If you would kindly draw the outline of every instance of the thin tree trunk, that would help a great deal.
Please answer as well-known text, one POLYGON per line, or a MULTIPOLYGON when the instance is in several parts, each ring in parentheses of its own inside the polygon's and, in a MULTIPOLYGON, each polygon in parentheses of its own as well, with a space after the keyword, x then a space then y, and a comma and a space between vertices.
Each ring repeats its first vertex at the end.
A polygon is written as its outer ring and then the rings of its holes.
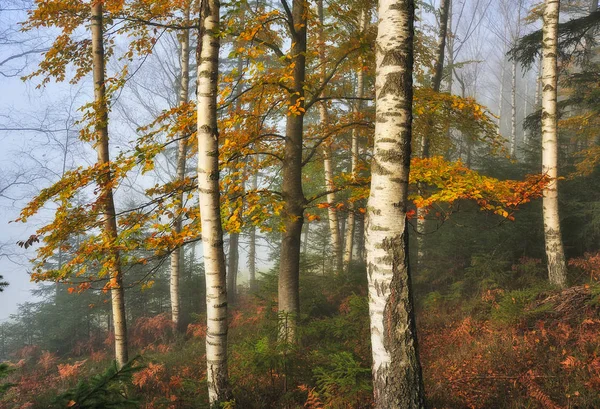
POLYGON ((511 85, 512 83, 511 92, 511 126, 510 149, 510 154, 514 159, 516 152, 516 147, 517 115, 516 98, 517 76, 517 61, 515 57, 512 62, 512 78, 511 85))
POLYGON ((306 257, 308 250, 309 237, 310 229, 310 225, 308 222, 307 224, 305 224, 304 230, 303 245, 302 252, 306 257))
POLYGON ((522 124, 523 136, 523 145, 527 145, 529 137, 528 132, 525 127, 525 123, 526 119, 529 114, 530 105, 529 102, 529 90, 530 82, 529 78, 526 78, 525 85, 525 95, 524 99, 523 118, 522 124))
POLYGON ((502 55, 501 70, 500 86, 499 97, 499 103, 497 123, 499 133, 501 134, 502 132, 503 108, 504 102, 504 93, 505 73, 506 69, 505 68, 505 59, 507 45, 506 47, 506 42, 504 42, 504 47, 502 55))
POLYGON ((443 73, 445 53, 446 44, 448 32, 448 24, 450 13, 451 0, 441 0, 440 9, 440 28, 438 40, 438 47, 436 55, 436 59, 434 69, 434 75, 432 81, 432 87, 436 92, 440 92, 443 77, 443 73))
POLYGON ((288 103, 289 112, 286 123, 286 135, 284 151, 282 190, 282 195, 284 203, 284 231, 281 245, 280 264, 278 288, 278 309, 280 328, 280 340, 294 343, 296 339, 296 321, 299 310, 299 269, 302 229, 304 218, 305 199, 302 186, 302 150, 304 111, 304 95, 307 25, 306 0, 294 0, 292 7, 292 20, 290 26, 292 33, 291 61, 294 65, 292 89, 288 103))
MULTIPOLYGON (((227 259, 228 266, 227 267, 228 291, 229 301, 231 304, 235 303, 237 295, 237 283, 239 271, 239 232, 231 232, 229 236, 230 237, 229 244, 229 251, 227 259)), ((243 59, 238 55, 237 66, 238 75, 242 75, 243 67, 243 59)), ((241 111, 241 98, 237 98, 235 104, 237 113, 241 111)), ((232 181, 235 185, 239 180, 235 172, 232 181)), ((241 93, 242 89, 242 82, 240 81, 238 86, 237 93, 241 93)), ((244 186, 242 183, 242 191, 241 193, 243 199, 244 194, 243 190, 244 186)), ((240 125, 236 125, 236 130, 240 131, 240 125)))
MULTIPOLYGON (((440 92, 443 75, 446 43, 448 31, 448 23, 450 11, 451 0, 442 0, 440 7, 440 27, 438 41, 438 45, 432 80, 432 89, 436 92, 440 92)), ((417 270, 421 269, 425 255, 424 246, 427 220, 426 219, 427 209, 423 208, 417 208, 417 241, 417 270)), ((430 148, 429 129, 433 128, 434 123, 428 123, 425 131, 421 136, 421 158, 430 158, 430 148)), ((418 186, 420 191, 422 186, 418 186)))
MULTIPOLYGON (((253 223, 250 228, 249 237, 248 263, 249 273, 249 277, 251 291, 256 289, 256 227, 253 223)), ((258 174, 259 173, 255 172, 252 177, 252 182, 251 187, 252 191, 256 191, 258 183, 258 174)))
MULTIPOLYGON (((170 296, 172 321, 175 328, 180 332, 185 330, 181 317, 180 284, 181 271, 182 269, 183 247, 179 247, 171 253, 170 268, 170 296)), ((180 34, 180 54, 181 71, 179 101, 180 106, 188 103, 189 93, 189 61, 190 57, 189 38, 189 30, 183 30, 180 34)), ((179 137, 176 164, 176 180, 180 182, 184 181, 185 175, 187 148, 187 139, 184 134, 179 137)), ((174 213, 176 216, 174 223, 173 230, 176 235, 180 234, 182 227, 182 218, 181 211, 183 204, 184 197, 183 192, 180 192, 174 202, 174 213)), ((185 5, 184 14, 184 20, 185 26, 190 21, 190 6, 189 2, 185 5)))
POLYGON ((564 288, 567 282, 565 258, 561 234, 558 203, 558 143, 557 120, 557 46, 559 11, 559 0, 545 0, 545 7, 543 15, 542 74, 542 172, 551 178, 551 183, 543 190, 543 213, 546 253, 548 261, 548 267, 549 281, 553 284, 564 288))
POLYGON ((93 2, 91 8, 91 14, 92 22, 91 26, 92 42, 94 88, 96 118, 95 130, 96 134, 96 148, 98 156, 98 163, 106 167, 105 173, 99 178, 100 196, 98 200, 101 204, 103 224, 102 233, 103 239, 109 250, 109 266, 111 300, 115 340, 115 356, 118 366, 122 367, 128 360, 127 332, 123 284, 119 253, 115 248, 118 235, 116 216, 112 189, 111 184, 108 124, 108 106, 106 98, 105 75, 105 58, 103 40, 103 9, 102 2, 93 2))
MULTIPOLYGON (((322 145, 325 185, 328 192, 327 197, 328 209, 328 217, 333 256, 333 271, 337 274, 342 267, 342 258, 343 256, 337 209, 335 207, 336 200, 334 180, 334 172, 333 168, 331 147, 327 140, 322 145)), ((319 23, 317 32, 318 36, 318 45, 321 82, 326 80, 326 65, 325 40, 323 31, 324 17, 323 0, 317 0, 317 11, 319 19, 319 23)), ((329 123, 326 101, 322 101, 319 105, 319 118, 320 124, 324 132, 329 123)), ((320 97, 325 97, 325 91, 323 91, 320 97)))
POLYGON ((218 61, 220 44, 219 37, 219 0, 206 0, 202 2, 201 16, 202 26, 200 40, 201 42, 197 84, 198 179, 203 251, 206 281, 207 324, 206 347, 208 392, 210 405, 226 401, 229 397, 227 358, 227 297, 225 261, 223 245, 223 235, 220 212, 217 110, 218 61))
POLYGON ((358 232, 356 242, 357 240, 357 260, 362 263, 366 263, 365 239, 365 219, 363 214, 358 219, 358 232))
POLYGON ((229 236, 229 250, 227 260, 227 273, 228 299, 230 304, 234 304, 236 301, 237 281, 239 268, 239 233, 232 232, 229 236))
POLYGON ((375 409, 402 409, 425 408, 424 393, 418 352, 408 256, 407 224, 406 217, 410 155, 412 111, 412 79, 414 24, 414 0, 379 0, 379 21, 376 48, 376 119, 370 195, 368 200, 366 230, 367 260, 373 365, 373 381, 375 409))
MULTIPOLYGON (((345 242, 343 264, 343 273, 348 274, 353 255, 355 224, 355 215, 356 207, 353 201, 348 202, 348 210, 347 223, 344 244, 345 242)), ((358 128, 352 129, 351 152, 351 172, 352 182, 356 182, 358 175, 359 145, 359 139, 358 128)), ((353 105, 354 114, 357 115, 361 114, 363 104, 361 99, 364 95, 364 80, 365 76, 363 68, 363 57, 359 57, 359 67, 357 71, 357 89, 356 94, 358 99, 353 105)), ((361 12, 359 26, 361 34, 364 33, 368 23, 369 13, 366 5, 361 12)))
POLYGON ((449 0, 450 5, 448 13, 448 21, 447 46, 448 62, 448 66, 450 70, 450 74, 447 79, 448 91, 452 95, 453 80, 453 76, 454 54, 454 33, 452 32, 453 20, 453 4, 452 0, 449 0))

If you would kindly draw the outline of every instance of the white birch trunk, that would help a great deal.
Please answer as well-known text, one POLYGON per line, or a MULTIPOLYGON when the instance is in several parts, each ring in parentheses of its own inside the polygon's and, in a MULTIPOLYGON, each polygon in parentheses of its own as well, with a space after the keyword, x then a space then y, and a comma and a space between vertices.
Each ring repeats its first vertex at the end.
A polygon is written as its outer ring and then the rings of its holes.
POLYGON ((370 195, 368 200, 366 230, 367 263, 373 363, 373 380, 375 409, 408 409, 425 407, 420 365, 417 350, 417 343, 408 259, 406 214, 410 153, 412 112, 412 82, 414 19, 414 0, 380 0, 378 8, 379 22, 376 46, 376 119, 370 195))
MULTIPOLYGON (((109 256, 111 265, 110 278, 113 283, 110 290, 115 342, 115 356, 118 366, 122 367, 128 360, 127 333, 123 283, 119 252, 113 248, 118 237, 118 233, 112 188, 111 187, 111 173, 107 170, 105 174, 99 178, 100 196, 98 200, 101 204, 103 225, 102 229, 103 241, 109 244, 109 256)), ((110 167, 108 123, 108 106, 106 98, 105 75, 105 57, 103 41, 103 7, 101 2, 96 2, 91 5, 91 16, 92 22, 91 26, 94 88, 96 119, 95 129, 96 133, 96 148, 98 155, 98 163, 110 167)))
POLYGON ((535 102, 534 100, 536 110, 540 108, 541 107, 542 89, 542 61, 541 57, 538 63, 538 64, 536 80, 536 85, 535 102))
MULTIPOLYGON (((180 332, 184 331, 181 315, 180 288, 179 290, 182 265, 183 251, 183 247, 179 247, 171 253, 170 266, 170 296, 172 321, 175 328, 180 332)), ((180 34, 180 59, 181 71, 179 99, 179 105, 187 104, 189 96, 189 61, 190 57, 189 40, 189 30, 183 30, 180 34)), ((176 164, 176 180, 182 182, 185 177, 185 173, 187 150, 187 138, 183 135, 179 137, 176 164)), ((176 216, 173 229, 175 234, 180 234, 182 227, 182 221, 181 212, 184 197, 183 192, 178 194, 174 204, 174 212, 176 216)), ((187 3, 184 10, 184 24, 187 25, 190 19, 190 4, 187 3)))
POLYGON ((504 95, 505 69, 506 42, 504 43, 504 47, 502 56, 501 67, 500 89, 499 94, 499 103, 497 123, 499 133, 502 134, 502 125, 504 102, 504 95))
POLYGON ((543 214, 546 252, 548 264, 549 281, 553 284, 562 287, 566 286, 566 268, 564 252, 561 234, 558 204, 558 186, 557 182, 558 172, 557 94, 557 46, 559 11, 559 0, 545 0, 545 7, 543 15, 542 72, 542 172, 546 174, 551 178, 551 182, 543 192, 543 214))
POLYGON ((201 32, 201 53, 198 64, 197 95, 198 178, 203 250, 206 281, 207 324, 206 347, 208 392, 210 405, 226 401, 229 397, 227 361, 227 297, 225 261, 223 245, 223 235, 220 212, 217 111, 217 90, 219 46, 219 0, 204 0, 201 12, 202 27, 201 32))
MULTIPOLYGON (((348 274, 351 261, 353 257, 355 222, 355 204, 351 200, 348 204, 349 212, 348 212, 343 260, 343 272, 348 274)), ((358 129, 352 129, 351 144, 351 175, 353 183, 357 180, 358 174, 359 146, 359 140, 358 129)), ((363 104, 361 99, 364 95, 364 72, 362 68, 363 62, 362 56, 359 60, 359 68, 357 71, 357 97, 359 98, 353 106, 354 113, 357 115, 361 112, 363 104)), ((360 16, 359 28, 362 34, 367 27, 369 13, 367 7, 364 7, 360 16)))

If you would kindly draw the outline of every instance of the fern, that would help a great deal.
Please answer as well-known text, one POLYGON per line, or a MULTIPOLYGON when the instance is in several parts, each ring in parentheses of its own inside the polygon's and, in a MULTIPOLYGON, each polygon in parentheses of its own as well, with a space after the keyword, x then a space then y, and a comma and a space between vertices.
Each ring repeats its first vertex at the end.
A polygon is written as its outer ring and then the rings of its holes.
POLYGON ((521 377, 521 382, 525 387, 527 391, 528 396, 540 403, 544 408, 553 409, 565 409, 558 405, 544 392, 541 389, 533 380, 534 376, 533 371, 528 371, 525 375, 521 377))
POLYGON ((54 403, 59 407, 66 407, 80 409, 125 408, 133 408, 137 407, 137 402, 129 398, 125 392, 125 385, 131 382, 131 376, 143 367, 134 365, 138 357, 136 357, 119 369, 115 361, 104 373, 92 377, 88 380, 82 380, 74 387, 56 398, 54 403))

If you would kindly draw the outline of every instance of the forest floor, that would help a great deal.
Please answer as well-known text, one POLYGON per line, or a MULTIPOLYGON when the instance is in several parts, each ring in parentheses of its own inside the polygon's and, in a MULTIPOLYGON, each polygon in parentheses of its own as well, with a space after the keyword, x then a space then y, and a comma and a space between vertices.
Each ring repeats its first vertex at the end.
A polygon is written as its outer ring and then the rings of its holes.
MULTIPOLYGON (((582 285, 562 290, 528 290, 506 291, 499 288, 481 291, 466 302, 435 293, 419 299, 418 324, 421 358, 428 404, 432 408, 600 408, 600 286, 582 285)), ((242 293, 230 312, 229 372, 235 402, 224 406, 232 408, 371 408, 369 327, 366 289, 363 284, 333 282, 335 278, 309 276, 312 291, 303 295, 303 315, 300 319, 300 342, 296 346, 278 344, 275 301, 269 289, 251 295, 242 293)), ((130 344, 139 356, 133 365, 137 367, 117 382, 104 370, 109 367, 112 348, 110 337, 80 345, 69 356, 61 357, 33 346, 24 347, 10 364, 12 372, 0 382, 13 384, 0 399, 0 408, 103 407, 85 405, 82 396, 90 403, 95 399, 113 399, 115 390, 122 400, 120 407, 158 408, 207 408, 204 345, 205 325, 190 324, 186 334, 175 334, 166 314, 138 320, 131 328, 130 344), (91 386, 96 386, 101 396, 90 395, 91 386)))

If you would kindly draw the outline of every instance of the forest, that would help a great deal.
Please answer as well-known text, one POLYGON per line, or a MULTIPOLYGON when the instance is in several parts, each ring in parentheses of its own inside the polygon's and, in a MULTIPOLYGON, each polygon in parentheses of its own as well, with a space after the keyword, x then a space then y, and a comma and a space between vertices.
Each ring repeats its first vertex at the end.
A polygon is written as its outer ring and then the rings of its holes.
POLYGON ((600 408, 600 11, 595 0, 0 0, 0 404, 0 408, 301 409, 600 408))

